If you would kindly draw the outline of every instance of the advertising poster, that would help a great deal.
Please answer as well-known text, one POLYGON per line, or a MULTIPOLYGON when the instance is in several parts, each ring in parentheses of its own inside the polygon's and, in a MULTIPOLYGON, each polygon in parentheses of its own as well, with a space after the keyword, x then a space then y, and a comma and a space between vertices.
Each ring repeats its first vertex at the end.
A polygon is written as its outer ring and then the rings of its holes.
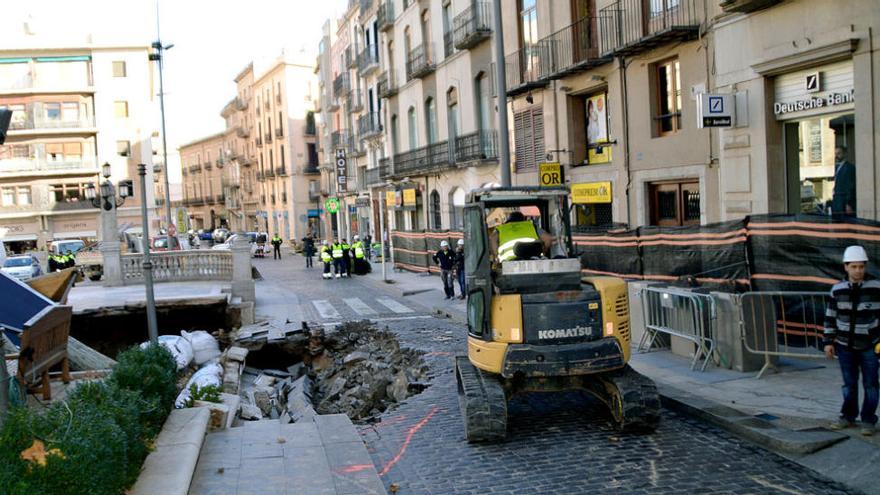
POLYGON ((587 139, 588 163, 593 164, 609 163, 611 160, 611 146, 602 146, 600 153, 598 145, 609 142, 608 129, 608 120, 606 100, 606 93, 601 93, 587 98, 586 104, 587 139))

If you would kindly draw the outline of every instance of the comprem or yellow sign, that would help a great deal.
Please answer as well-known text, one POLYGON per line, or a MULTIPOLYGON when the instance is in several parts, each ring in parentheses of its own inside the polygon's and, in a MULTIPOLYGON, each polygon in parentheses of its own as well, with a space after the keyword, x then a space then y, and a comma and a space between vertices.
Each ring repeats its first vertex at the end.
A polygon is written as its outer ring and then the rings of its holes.
POLYGON ((559 186, 563 184, 562 169, 560 163, 556 162, 539 163, 539 183, 541 187, 559 186))
POLYGON ((386 191, 385 194, 386 207, 390 208, 396 206, 396 192, 394 191, 386 191))
POLYGON ((604 181, 602 182, 580 183, 571 185, 571 195, 572 203, 577 204, 606 203, 612 203, 611 181, 604 181))
POLYGON ((412 188, 408 189, 403 189, 403 200, 404 206, 416 206, 416 189, 412 188))

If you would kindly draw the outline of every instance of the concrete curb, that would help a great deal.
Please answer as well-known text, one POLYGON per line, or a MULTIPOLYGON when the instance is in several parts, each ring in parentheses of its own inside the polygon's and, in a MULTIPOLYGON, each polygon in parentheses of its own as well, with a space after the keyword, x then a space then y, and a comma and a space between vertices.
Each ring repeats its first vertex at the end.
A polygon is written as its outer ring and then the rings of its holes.
POLYGON ((132 495, 187 495, 208 427, 211 412, 206 408, 173 409, 156 440, 156 449, 147 456, 136 484, 128 493, 132 495))
POLYGON ((657 384, 663 406, 668 409, 706 421, 748 440, 776 453, 799 456, 810 454, 847 439, 848 435, 823 428, 796 431, 781 427, 771 422, 742 412, 738 410, 666 385, 657 384))

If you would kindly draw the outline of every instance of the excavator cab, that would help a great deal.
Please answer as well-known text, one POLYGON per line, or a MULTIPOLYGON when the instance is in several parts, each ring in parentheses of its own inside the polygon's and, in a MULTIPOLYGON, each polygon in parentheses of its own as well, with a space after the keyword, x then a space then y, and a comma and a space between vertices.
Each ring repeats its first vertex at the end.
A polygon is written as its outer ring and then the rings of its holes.
POLYGON ((623 430, 654 430, 659 419, 659 399, 653 382, 632 370, 627 364, 629 357, 629 314, 626 284, 623 280, 610 277, 582 277, 579 256, 572 243, 567 188, 514 187, 475 190, 468 195, 464 211, 468 336, 468 355, 456 357, 456 374, 468 441, 497 441, 506 437, 507 401, 518 393, 587 390, 606 404, 616 425, 623 430), (507 221, 516 222, 531 234, 506 242, 498 242, 507 221))

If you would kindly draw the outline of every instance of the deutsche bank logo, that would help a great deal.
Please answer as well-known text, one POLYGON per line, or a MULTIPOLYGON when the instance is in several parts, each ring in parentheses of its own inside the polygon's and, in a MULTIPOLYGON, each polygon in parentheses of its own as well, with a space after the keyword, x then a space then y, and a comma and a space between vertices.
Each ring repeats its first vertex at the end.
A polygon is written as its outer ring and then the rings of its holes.
POLYGON ((821 90, 820 83, 820 72, 817 72, 806 75, 805 82, 805 91, 810 93, 814 92, 818 92, 821 90))
POLYGON ((709 114, 716 114, 723 113, 724 109, 723 98, 719 96, 710 96, 708 100, 709 102, 709 114))

